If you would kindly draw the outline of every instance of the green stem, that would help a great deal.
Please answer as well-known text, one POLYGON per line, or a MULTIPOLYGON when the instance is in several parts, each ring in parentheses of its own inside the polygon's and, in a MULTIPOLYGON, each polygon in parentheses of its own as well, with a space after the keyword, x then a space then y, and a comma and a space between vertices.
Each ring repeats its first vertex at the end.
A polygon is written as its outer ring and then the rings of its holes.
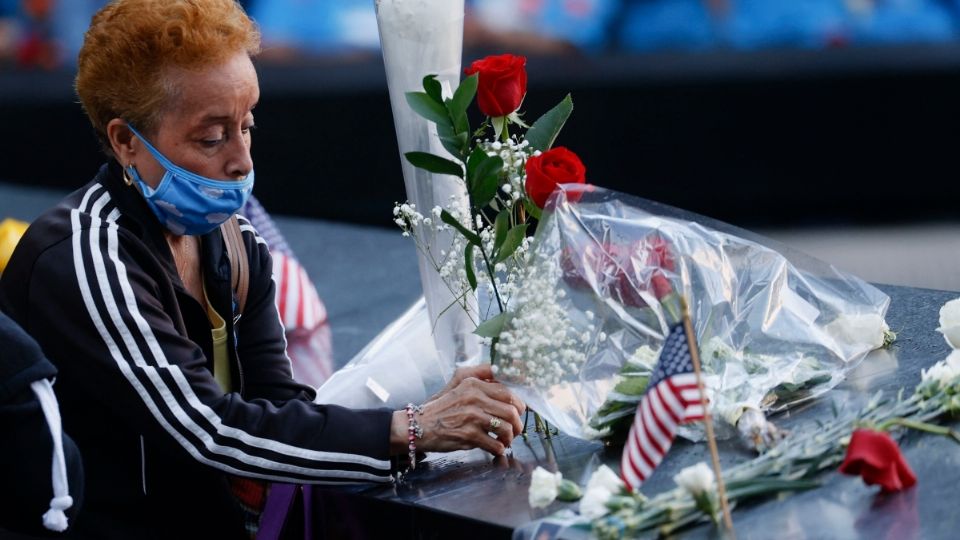
POLYGON ((876 429, 879 431, 888 431, 892 426, 897 425, 916 430, 949 437, 953 438, 956 442, 960 443, 960 434, 953 430, 947 427, 909 419, 900 417, 896 417, 887 420, 878 425, 876 429))
POLYGON ((501 133, 501 138, 503 142, 509 142, 509 119, 505 117, 503 125, 503 129, 501 133))
POLYGON ((491 282, 500 313, 504 313, 504 308, 499 291, 496 285, 494 268, 491 264, 482 243, 477 246, 481 252, 489 277, 490 275, 491 282))

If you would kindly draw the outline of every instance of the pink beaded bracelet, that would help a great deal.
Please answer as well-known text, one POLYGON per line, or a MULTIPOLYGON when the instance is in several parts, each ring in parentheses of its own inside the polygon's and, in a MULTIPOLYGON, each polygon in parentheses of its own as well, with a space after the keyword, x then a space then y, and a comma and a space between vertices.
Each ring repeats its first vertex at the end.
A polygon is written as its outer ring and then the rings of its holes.
POLYGON ((423 435, 423 431, 416 419, 416 414, 422 414, 423 410, 422 406, 409 403, 405 407, 408 420, 408 445, 409 471, 415 470, 416 466, 416 439, 422 439, 423 435))

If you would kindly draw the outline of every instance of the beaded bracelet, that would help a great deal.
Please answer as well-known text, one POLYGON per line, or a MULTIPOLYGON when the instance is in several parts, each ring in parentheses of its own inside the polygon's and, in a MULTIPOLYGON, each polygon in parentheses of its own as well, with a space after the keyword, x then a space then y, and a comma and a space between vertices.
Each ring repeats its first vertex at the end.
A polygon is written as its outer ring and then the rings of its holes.
POLYGON ((423 431, 418 422, 415 415, 422 414, 423 410, 422 406, 409 403, 405 407, 408 420, 408 445, 409 471, 415 470, 416 466, 416 439, 422 439, 423 435, 423 431))

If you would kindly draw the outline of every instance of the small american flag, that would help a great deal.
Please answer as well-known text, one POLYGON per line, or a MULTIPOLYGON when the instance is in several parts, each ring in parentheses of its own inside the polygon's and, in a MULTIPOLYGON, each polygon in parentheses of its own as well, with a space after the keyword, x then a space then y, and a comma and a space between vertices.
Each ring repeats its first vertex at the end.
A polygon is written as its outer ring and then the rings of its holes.
POLYGON ((671 446, 676 433, 677 426, 689 422, 704 419, 704 413, 684 324, 681 322, 672 327, 664 342, 659 358, 644 395, 639 403, 621 459, 621 474, 627 486, 635 491, 652 473, 671 446))

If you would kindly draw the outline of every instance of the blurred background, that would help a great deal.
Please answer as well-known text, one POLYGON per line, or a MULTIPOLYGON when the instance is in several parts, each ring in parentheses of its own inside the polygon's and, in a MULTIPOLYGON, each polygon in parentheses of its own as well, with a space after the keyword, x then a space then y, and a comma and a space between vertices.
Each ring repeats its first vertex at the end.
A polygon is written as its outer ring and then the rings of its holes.
MULTIPOLYGON (((529 93, 523 108, 534 119, 571 91, 577 108, 558 143, 575 150, 584 159, 592 183, 654 199, 765 233, 872 281, 960 291, 960 189, 955 170, 960 99, 960 0, 467 0, 464 65, 487 54, 509 52, 528 55, 529 93)), ((257 195, 274 214, 389 227, 393 202, 404 198, 398 155, 379 46, 373 0, 249 0, 242 3, 263 30, 264 52, 258 61, 262 92, 254 148, 258 176, 257 195)), ((104 160, 71 87, 76 55, 89 20, 104 0, 0 0, 0 198, 35 192, 60 194, 86 183, 104 160)))

